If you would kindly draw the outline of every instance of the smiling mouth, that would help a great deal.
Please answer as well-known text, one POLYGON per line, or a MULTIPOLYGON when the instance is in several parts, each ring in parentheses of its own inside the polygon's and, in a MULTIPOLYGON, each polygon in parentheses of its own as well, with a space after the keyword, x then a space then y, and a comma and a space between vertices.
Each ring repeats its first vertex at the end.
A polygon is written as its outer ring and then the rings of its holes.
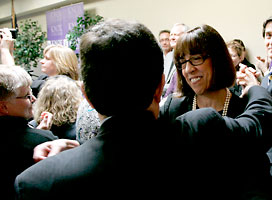
POLYGON ((200 80, 200 77, 195 77, 197 78, 192 78, 189 80, 193 83, 198 82, 196 81, 200 80))

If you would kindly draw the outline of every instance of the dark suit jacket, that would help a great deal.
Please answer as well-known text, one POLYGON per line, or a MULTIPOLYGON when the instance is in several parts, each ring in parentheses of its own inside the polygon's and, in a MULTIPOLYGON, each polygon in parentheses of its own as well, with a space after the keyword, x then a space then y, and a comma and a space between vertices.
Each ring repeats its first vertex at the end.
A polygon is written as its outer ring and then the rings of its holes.
POLYGON ((244 64, 248 67, 253 67, 251 68, 256 69, 255 65, 251 63, 245 58, 244 59, 242 62, 242 64, 244 64))
POLYGON ((267 89, 270 94, 272 95, 272 84, 270 84, 267 89))
POLYGON ((264 76, 261 84, 264 88, 268 88, 269 85, 271 85, 271 82, 268 86, 268 80, 269 82, 268 78, 270 75, 271 74, 267 74, 265 77, 264 76))
MULTIPOLYGON (((159 118, 160 121, 169 122, 170 120, 170 123, 175 121, 177 117, 187 112, 192 110, 193 97, 195 97, 192 95, 188 96, 184 96, 180 98, 177 98, 170 94, 166 101, 160 109, 160 113, 159 118)), ((241 114, 244 110, 246 105, 247 105, 247 99, 245 98, 241 98, 231 89, 229 90, 232 92, 232 96, 229 103, 228 109, 227 116, 234 118, 241 114)))
MULTIPOLYGON (((149 197, 153 199, 159 198, 173 199, 172 195, 186 199, 195 199, 196 196, 211 199, 223 199, 229 193, 220 193, 228 191, 234 196, 233 188, 229 191, 226 187, 227 175, 235 171, 233 166, 237 166, 239 171, 240 166, 234 162, 229 164, 229 158, 225 157, 226 163, 217 157, 221 152, 222 137, 216 137, 218 141, 212 138, 216 134, 238 134, 241 130, 241 135, 262 135, 261 125, 265 125, 266 121, 265 117, 272 117, 272 100, 266 90, 260 87, 253 87, 250 93, 250 99, 246 113, 235 120, 221 117, 215 110, 209 108, 187 113, 177 119, 175 128, 177 132, 172 131, 170 126, 166 131, 162 123, 154 119, 150 113, 133 113, 128 117, 112 117, 106 120, 101 126, 98 136, 86 142, 79 147, 61 153, 53 157, 48 158, 27 169, 16 178, 15 185, 18 199, 70 199, 75 198, 79 199, 87 196, 91 198, 101 199, 108 196, 119 199, 144 198, 149 197), (200 144, 202 139, 208 146, 200 144), (216 191, 222 186, 225 190, 216 191), (209 147, 215 142, 214 148, 209 147), (233 167, 228 169, 224 165, 233 167), (262 102, 256 106, 256 102, 262 102), (212 156, 205 153, 213 153, 212 156), (213 161, 219 160, 218 164, 213 161), (206 137, 197 137, 206 135, 206 137), (218 198, 219 193, 221 198, 218 198)), ((230 186, 237 180, 232 180, 230 186)), ((222 156, 229 156, 223 152, 222 156)), ((247 161, 251 165, 251 160, 247 161)))
POLYGON ((31 86, 32 92, 35 97, 37 97, 39 92, 42 88, 45 82, 48 77, 48 75, 44 75, 46 74, 42 75, 41 75, 36 79, 32 82, 31 86))
POLYGON ((169 196, 176 186, 176 182, 180 180, 177 173, 179 169, 178 162, 180 162, 180 158, 176 156, 175 144, 176 140, 171 136, 171 132, 164 131, 162 126, 154 117, 152 113, 146 111, 138 113, 134 111, 131 115, 122 117, 114 116, 107 119, 103 122, 97 135, 80 146, 71 150, 65 151, 53 157, 50 157, 29 168, 19 176, 16 182, 16 188, 19 199, 81 199, 88 197, 95 199, 103 199, 110 196, 113 199, 125 199, 162 196, 164 194, 169 196))
POLYGON ((181 146, 186 154, 182 156, 184 159, 183 171, 187 171, 187 177, 183 176, 183 180, 190 186, 184 189, 196 195, 200 194, 208 199, 272 199, 272 180, 269 172, 270 168, 269 158, 266 154, 269 149, 272 145, 271 121, 272 117, 272 98, 264 88, 256 86, 249 90, 249 101, 245 109, 246 111, 234 119, 226 117, 222 117, 218 112, 213 112, 208 108, 191 111, 177 118, 177 128, 183 135, 182 139, 183 143, 181 146))
MULTIPOLYGON (((62 126, 57 126, 53 124, 52 125, 50 131, 59 138, 66 139, 76 140, 76 123, 74 122, 75 123, 66 124, 60 125, 62 126)), ((38 124, 35 120, 32 120, 28 123, 35 128, 39 125, 38 124)))
POLYGON ((52 140, 57 139, 50 131, 34 129, 28 127, 26 119, 20 117, 0 116, 0 122, 1 132, 3 139, 0 149, 1 149, 2 163, 2 170, 3 174, 1 176, 2 180, 5 184, 1 188, 3 196, 7 199, 14 199, 14 181, 16 176, 34 163, 33 158, 33 150, 35 146, 41 143, 52 140))

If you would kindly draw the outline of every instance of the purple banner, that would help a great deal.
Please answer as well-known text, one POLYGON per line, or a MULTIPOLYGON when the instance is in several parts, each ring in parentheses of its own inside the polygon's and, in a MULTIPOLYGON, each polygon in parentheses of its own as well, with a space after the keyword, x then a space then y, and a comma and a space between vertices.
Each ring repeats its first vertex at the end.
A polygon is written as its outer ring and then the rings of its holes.
POLYGON ((67 46, 68 46, 68 42, 66 38, 65 37, 69 30, 71 30, 77 23, 77 18, 84 15, 84 9, 83 2, 82 2, 80 3, 79 3, 67 6, 61 8, 46 12, 47 30, 48 45, 49 44, 61 44, 67 46))

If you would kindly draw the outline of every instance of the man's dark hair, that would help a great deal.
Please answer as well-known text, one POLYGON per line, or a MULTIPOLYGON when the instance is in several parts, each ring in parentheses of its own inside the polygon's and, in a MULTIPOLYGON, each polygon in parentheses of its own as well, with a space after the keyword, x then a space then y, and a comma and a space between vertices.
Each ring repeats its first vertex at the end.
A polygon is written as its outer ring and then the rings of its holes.
POLYGON ((272 22, 272 16, 269 17, 269 18, 265 20, 263 24, 263 28, 262 32, 263 38, 265 37, 265 33, 266 25, 270 22, 272 22))
POLYGON ((159 33, 159 37, 162 33, 169 33, 170 35, 170 30, 166 29, 163 29, 165 30, 161 30, 159 33))
POLYGON ((82 77, 84 84, 86 94, 89 99, 97 111, 101 114, 108 116, 130 113, 133 114, 133 111, 145 110, 152 102, 155 91, 159 84, 163 73, 163 54, 156 39, 149 29, 140 23, 127 21, 116 19, 109 19, 92 27, 81 37, 80 50, 82 77))

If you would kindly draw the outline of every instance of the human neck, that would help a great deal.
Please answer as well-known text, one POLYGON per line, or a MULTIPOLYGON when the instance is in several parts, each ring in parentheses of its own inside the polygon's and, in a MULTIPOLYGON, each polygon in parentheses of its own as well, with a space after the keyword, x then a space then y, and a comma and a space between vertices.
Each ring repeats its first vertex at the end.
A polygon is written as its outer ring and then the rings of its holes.
POLYGON ((146 109, 151 112, 152 112, 156 120, 158 118, 159 112, 159 104, 157 102, 153 100, 151 105, 146 109))
MULTIPOLYGON (((159 105, 160 104, 156 103, 157 102, 153 100, 151 105, 147 108, 147 112, 148 111, 152 112, 156 120, 158 118, 159 112, 159 105)), ((107 118, 110 116, 103 115, 99 113, 98 112, 98 116, 100 120, 100 122, 102 122, 107 118)))
POLYGON ((205 94, 196 95, 197 103, 198 108, 211 107, 218 111, 219 111, 223 110, 225 101, 226 99, 227 94, 227 90, 225 88, 217 91, 210 91, 203 93, 205 94))

